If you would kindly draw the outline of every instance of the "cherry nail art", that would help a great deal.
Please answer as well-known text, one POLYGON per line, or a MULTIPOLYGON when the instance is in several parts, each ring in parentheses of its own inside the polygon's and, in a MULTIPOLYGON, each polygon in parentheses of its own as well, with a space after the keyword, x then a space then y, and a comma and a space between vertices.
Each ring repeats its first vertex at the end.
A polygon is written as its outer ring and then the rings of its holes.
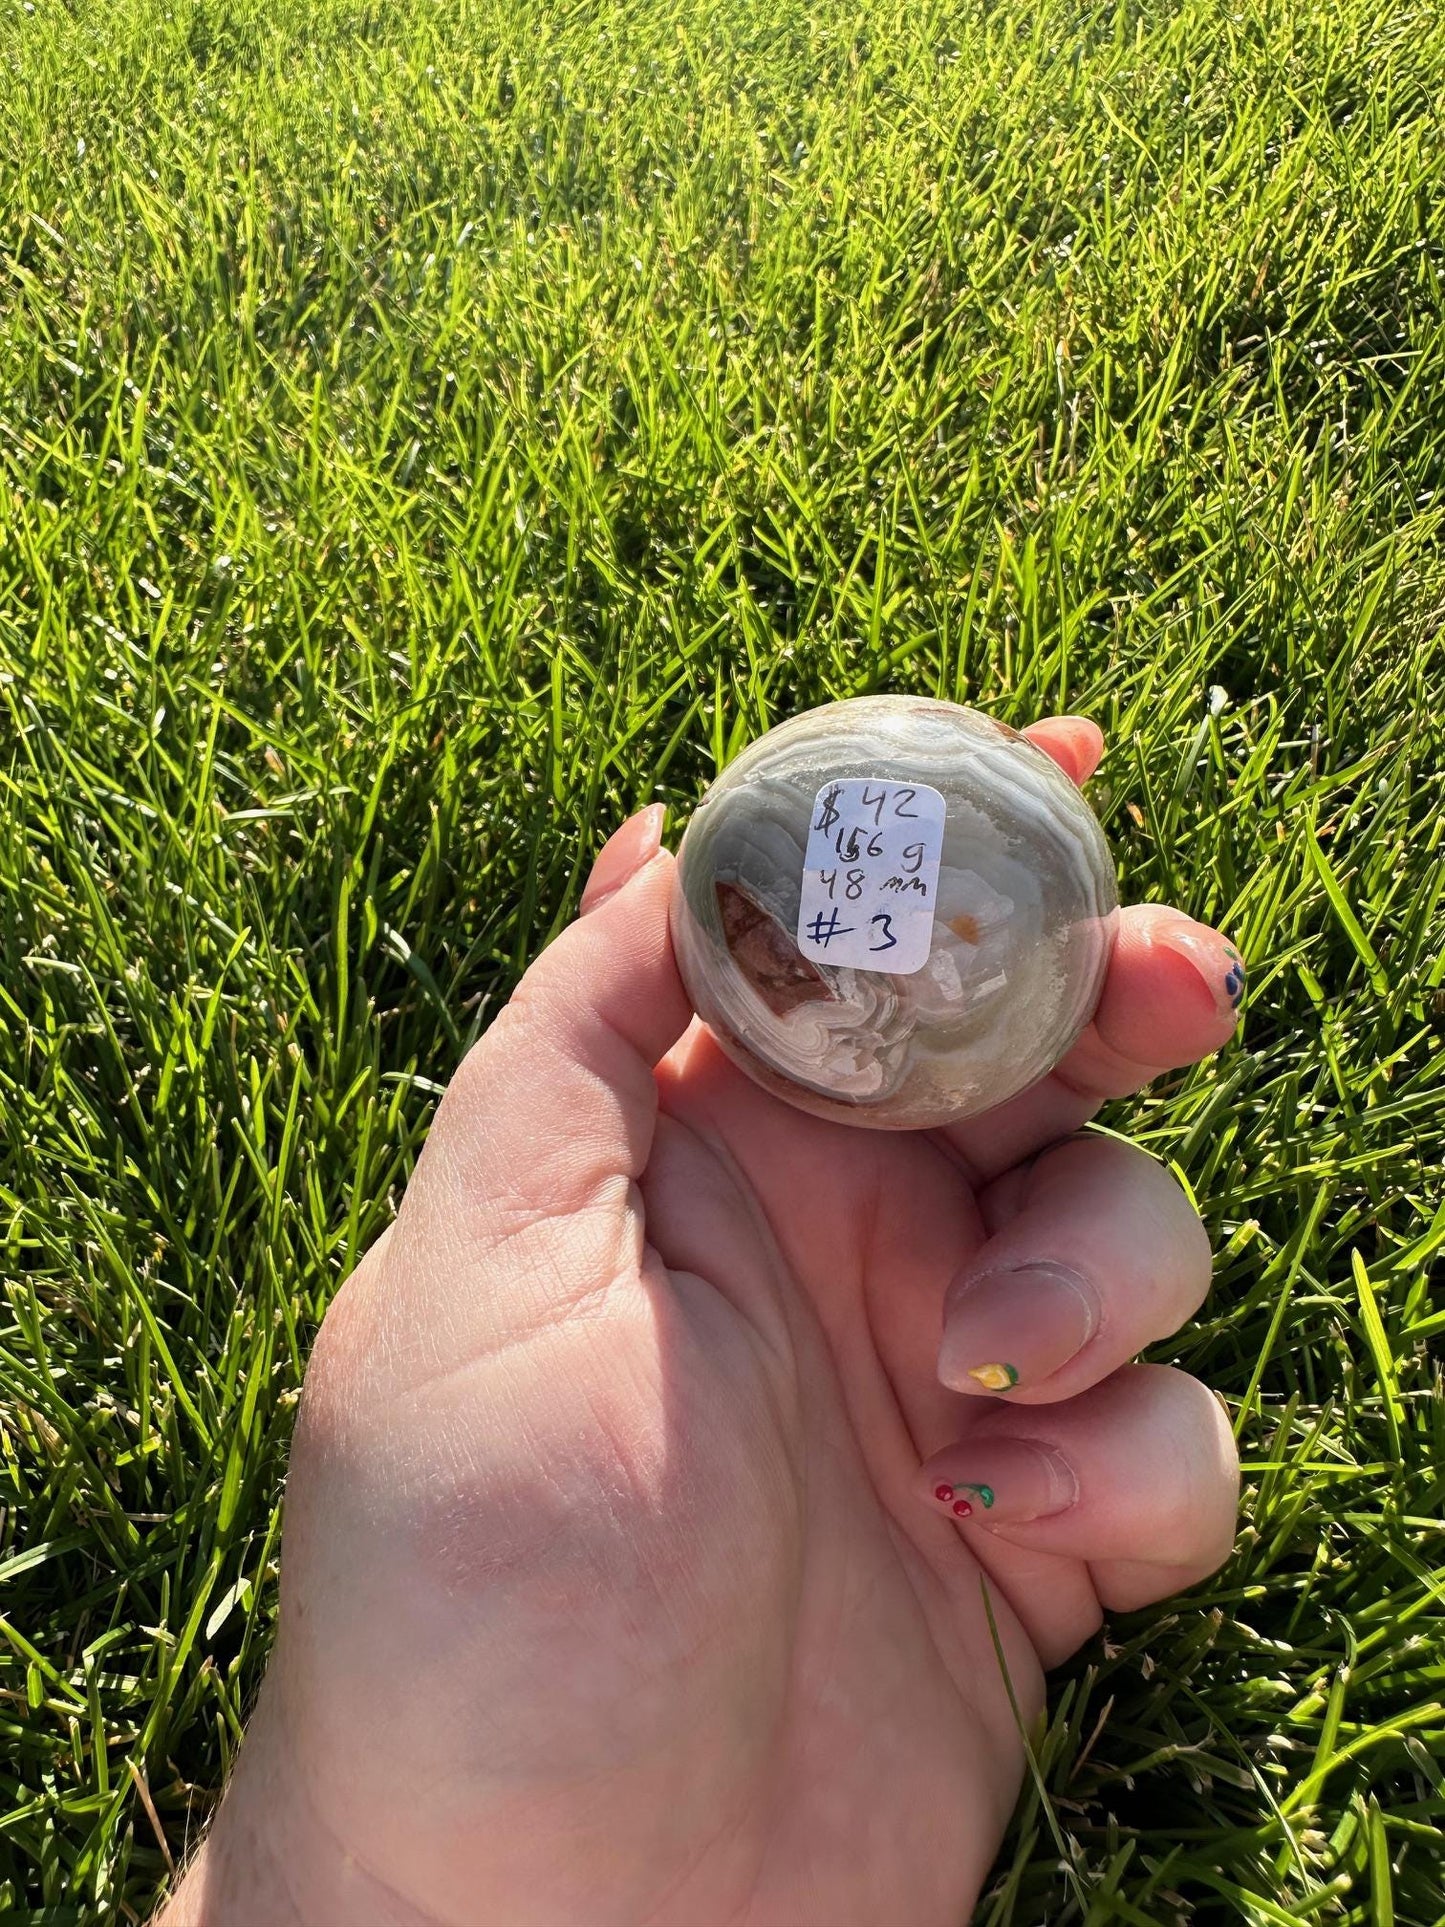
POLYGON ((948 1505, 953 1515, 961 1519, 971 1517, 975 1510, 975 1504, 968 1498, 960 1495, 965 1492, 973 1494, 985 1509, 991 1508, 996 1500, 993 1489, 987 1485, 970 1483, 960 1487, 941 1482, 934 1489, 934 1497, 940 1502, 948 1505))

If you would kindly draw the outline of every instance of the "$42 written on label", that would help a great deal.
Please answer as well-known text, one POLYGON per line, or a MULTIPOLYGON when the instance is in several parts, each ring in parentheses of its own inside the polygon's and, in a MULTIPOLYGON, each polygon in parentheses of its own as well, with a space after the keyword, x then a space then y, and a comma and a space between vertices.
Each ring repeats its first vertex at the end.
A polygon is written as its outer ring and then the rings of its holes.
POLYGON ((837 966, 908 975, 924 967, 930 951, 946 810, 944 797, 933 787, 874 778, 838 778, 822 785, 815 798, 806 850, 797 932, 798 948, 808 959, 837 966))

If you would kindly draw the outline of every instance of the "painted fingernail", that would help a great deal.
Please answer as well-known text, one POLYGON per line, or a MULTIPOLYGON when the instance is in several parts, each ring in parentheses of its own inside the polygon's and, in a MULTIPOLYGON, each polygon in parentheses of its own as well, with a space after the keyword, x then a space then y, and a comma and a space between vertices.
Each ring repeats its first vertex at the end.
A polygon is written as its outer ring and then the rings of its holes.
POLYGON ((1247 978, 1246 966, 1237 948, 1221 933, 1168 906, 1157 906, 1157 918, 1149 925, 1154 941, 1162 941, 1191 965, 1203 982, 1216 1007, 1222 1015, 1237 1011, 1242 1000, 1247 978))
POLYGON ((995 1504, 995 1493, 989 1485, 973 1482, 942 1482, 934 1487, 934 1498, 945 1506, 952 1515, 960 1519, 971 1517, 976 1505, 988 1509, 995 1504))
POLYGON ((1058 1514, 1076 1502, 1079 1495, 1078 1479, 1070 1463, 1053 1445, 1037 1440, 982 1437, 950 1450, 943 1459, 944 1475, 940 1476, 938 1463, 930 1470, 929 1491, 933 1506, 959 1522, 974 1520, 983 1525, 1024 1523, 1058 1514))
POLYGON ((656 802, 627 819, 608 839, 599 853, 582 895, 579 914, 586 916, 618 892, 660 850, 665 806, 656 802))
POLYGON ((1018 1386, 1031 1390, 1058 1371, 1090 1341, 1099 1325, 1100 1304, 1093 1286, 1079 1273, 1050 1261, 1007 1270, 994 1270, 953 1287, 947 1302, 938 1371, 943 1384, 970 1394, 1003 1394, 1018 1386))
POLYGON ((1229 997, 1231 1008, 1237 1009, 1242 999, 1247 978, 1246 965, 1232 946, 1226 946, 1226 953, 1230 961, 1230 969, 1225 973, 1224 983, 1225 991, 1229 997))

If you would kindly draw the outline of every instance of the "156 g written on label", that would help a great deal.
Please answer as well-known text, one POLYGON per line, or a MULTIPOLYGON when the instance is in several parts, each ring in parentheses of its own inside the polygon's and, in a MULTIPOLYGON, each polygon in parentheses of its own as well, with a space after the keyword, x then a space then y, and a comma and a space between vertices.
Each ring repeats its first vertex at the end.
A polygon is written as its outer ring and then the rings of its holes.
POLYGON ((798 943, 806 954, 846 966, 860 965, 901 974, 921 968, 928 954, 945 810, 943 797, 933 788, 867 779, 839 779, 820 788, 810 824, 798 928, 798 943))
MULTIPOLYGON (((818 799, 819 813, 811 832, 830 835, 841 863, 855 865, 861 855, 876 860, 885 856, 887 847, 882 827, 875 827, 864 844, 865 828, 843 822, 837 805, 842 786, 836 783, 818 799)), ((899 856, 901 874, 888 878, 880 887, 891 889, 914 889, 927 897, 928 885, 920 875, 928 847, 921 839, 904 845, 899 856)), ((891 798, 887 785, 879 785, 875 790, 865 785, 859 802, 864 812, 871 810, 874 826, 881 826, 884 810, 891 798)), ((917 789, 902 785, 892 796, 892 819, 918 821, 918 810, 907 807, 917 798, 917 789)), ((843 894, 850 901, 860 900, 869 872, 857 866, 846 871, 843 894)), ((821 872, 820 879, 832 899, 838 880, 838 870, 821 872)))

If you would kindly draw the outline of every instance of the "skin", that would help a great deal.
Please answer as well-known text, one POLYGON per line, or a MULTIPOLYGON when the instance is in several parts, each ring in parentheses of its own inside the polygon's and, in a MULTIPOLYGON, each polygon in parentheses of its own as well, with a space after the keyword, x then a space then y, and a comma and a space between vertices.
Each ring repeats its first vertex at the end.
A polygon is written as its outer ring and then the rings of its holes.
MULTIPOLYGON (((211 1833, 164 1917, 165 1927, 332 1927, 795 1927, 958 1926, 975 1902, 1020 1788, 1026 1728, 1043 1709, 1044 1673, 1096 1630, 1105 1611, 1151 1602, 1208 1574, 1228 1555, 1236 1517, 1237 1463, 1220 1404, 1192 1378, 1129 1360, 1193 1314, 1209 1284, 1204 1231, 1173 1179, 1139 1150, 1079 1129, 1101 1102, 1219 1047, 1234 1027, 1234 952, 1218 934, 1159 906, 1127 913, 1097 1022, 1054 1076, 988 1117, 937 1134, 874 1134, 805 1117, 748 1083, 692 1019, 666 937, 671 866, 656 809, 627 822, 600 854, 577 922, 546 951, 452 1081, 396 1222, 342 1288, 319 1334, 304 1390, 288 1491, 279 1637, 255 1719, 211 1833), (995 1395, 977 1372, 1003 1361, 1018 1383, 995 1395)), ((1078 781, 1098 762, 1098 731, 1065 717, 1029 732, 1078 781)))

